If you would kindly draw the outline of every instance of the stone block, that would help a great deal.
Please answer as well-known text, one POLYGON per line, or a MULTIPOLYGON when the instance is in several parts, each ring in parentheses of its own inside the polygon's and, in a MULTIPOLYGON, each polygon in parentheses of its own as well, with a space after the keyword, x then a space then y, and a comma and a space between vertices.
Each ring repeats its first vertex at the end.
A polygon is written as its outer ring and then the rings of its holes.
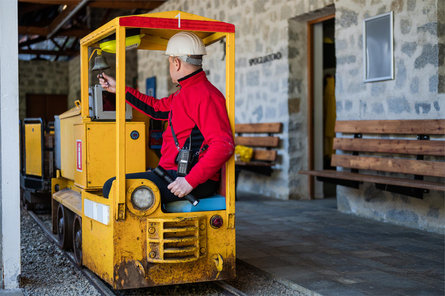
POLYGON ((339 65, 355 63, 356 61, 356 56, 352 55, 349 55, 345 56, 337 56, 337 64, 339 65))
POLYGON ((246 80, 247 86, 258 86, 259 84, 259 71, 251 71, 247 76, 246 80))
POLYGON ((436 67, 438 66, 438 47, 436 43, 436 45, 430 44, 425 44, 422 49, 422 53, 416 59, 414 64, 416 69, 420 69, 425 67, 427 64, 431 64, 436 67))
POLYGON ((358 13, 352 10, 351 10, 343 8, 342 9, 338 9, 337 12, 339 16, 336 20, 336 25, 337 23, 340 27, 347 28, 351 27, 353 25, 357 25, 358 23, 358 13))
POLYGON ((406 18, 408 19, 403 19, 400 21, 400 25, 401 33, 405 35, 409 33, 411 31, 412 23, 411 19, 406 18))
POLYGON ((393 0, 391 4, 391 10, 395 12, 399 12, 399 13, 403 11, 404 3, 405 0, 393 0))
POLYGON ((432 76, 429 79, 429 91, 433 93, 435 93, 438 91, 438 87, 439 79, 438 81, 438 76, 437 74, 432 76))
POLYGON ((400 59, 397 63, 397 69, 396 86, 397 88, 401 88, 404 86, 407 79, 407 73, 405 65, 404 60, 400 59))
POLYGON ((404 223, 408 223, 410 225, 416 225, 419 219, 418 215, 414 212, 409 210, 402 210, 390 209, 386 214, 386 218, 389 220, 396 221, 404 223))
POLYGON ((373 83, 371 86, 371 94, 373 97, 378 96, 384 94, 384 93, 386 89, 386 84, 382 83, 373 83))
POLYGON ((429 103, 417 103, 416 102, 415 107, 416 114, 426 114, 430 112, 431 108, 431 104, 429 103))
POLYGON ((437 22, 431 22, 417 28, 417 33, 429 33, 433 36, 437 36, 437 22))
POLYGON ((337 113, 339 113, 343 112, 343 102, 341 101, 336 101, 336 109, 337 113))
POLYGON ((263 107, 261 106, 257 106, 259 107, 256 107, 252 113, 252 114, 255 118, 255 122, 262 122, 263 116, 263 107))
POLYGON ((410 57, 413 55, 417 47, 417 42, 404 42, 401 49, 403 53, 404 53, 410 57))
POLYGON ((419 79, 417 76, 415 77, 411 80, 410 89, 411 93, 414 94, 418 93, 419 89, 419 79))
POLYGON ((408 0, 407 3, 407 10, 410 11, 414 11, 416 7, 416 0, 408 0))
POLYGON ((390 112, 398 114, 399 114, 403 112, 409 112, 411 111, 409 103, 405 97, 399 97, 397 98, 389 98, 387 101, 389 113, 390 112))
POLYGON ((293 114, 301 112, 300 111, 300 98, 292 98, 288 100, 288 106, 289 114, 293 114))
POLYGON ((384 113, 384 107, 382 103, 373 103, 372 105, 371 103, 371 108, 372 112, 376 114, 380 114, 384 113))

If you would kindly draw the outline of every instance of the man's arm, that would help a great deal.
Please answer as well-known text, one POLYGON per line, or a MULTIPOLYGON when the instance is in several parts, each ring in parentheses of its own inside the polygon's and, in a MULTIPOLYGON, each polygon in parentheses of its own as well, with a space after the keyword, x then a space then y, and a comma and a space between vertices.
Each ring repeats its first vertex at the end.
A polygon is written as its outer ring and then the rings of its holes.
MULTIPOLYGON (((159 100, 153 97, 145 95, 134 89, 126 86, 126 92, 125 96, 126 100, 132 107, 154 119, 161 120, 167 120, 170 109, 170 107, 172 96, 167 97, 159 100)), ((116 82, 114 78, 104 73, 98 75, 100 86, 105 90, 112 93, 116 93, 116 82)))

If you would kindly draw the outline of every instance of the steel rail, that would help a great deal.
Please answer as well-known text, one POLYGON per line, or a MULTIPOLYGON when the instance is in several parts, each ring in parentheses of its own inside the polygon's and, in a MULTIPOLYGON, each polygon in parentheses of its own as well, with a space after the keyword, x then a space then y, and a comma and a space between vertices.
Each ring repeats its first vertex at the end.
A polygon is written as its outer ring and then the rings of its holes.
MULTIPOLYGON (((98 291, 101 295, 106 296, 116 296, 120 294, 110 288, 92 272, 76 264, 73 254, 66 251, 60 249, 62 252, 69 260, 88 280, 98 291)), ((27 211, 28 213, 34 220, 43 231, 47 239, 54 244, 58 245, 58 238, 47 228, 39 217, 35 213, 31 211, 27 211)))
POLYGON ((224 281, 215 281, 214 284, 226 291, 230 293, 230 295, 239 296, 248 296, 247 294, 241 291, 224 281))

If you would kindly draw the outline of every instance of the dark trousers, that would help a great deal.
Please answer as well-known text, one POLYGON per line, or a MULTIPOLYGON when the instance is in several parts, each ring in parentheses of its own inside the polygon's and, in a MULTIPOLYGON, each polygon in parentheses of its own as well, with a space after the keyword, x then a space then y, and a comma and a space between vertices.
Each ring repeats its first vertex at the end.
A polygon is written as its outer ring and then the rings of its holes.
MULTIPOLYGON (((168 184, 154 173, 150 171, 138 173, 126 174, 126 179, 147 179, 155 183, 159 189, 161 194, 161 200, 163 203, 181 200, 185 200, 176 196, 167 188, 168 184)), ((218 190, 219 182, 211 180, 209 180, 204 183, 197 186, 191 193, 195 197, 199 199, 211 196, 215 194, 218 190)), ((103 187, 103 196, 107 198, 111 189, 112 183, 116 178, 114 177, 106 181, 103 187)), ((177 176, 177 171, 173 170, 167 171, 174 181, 177 176)))

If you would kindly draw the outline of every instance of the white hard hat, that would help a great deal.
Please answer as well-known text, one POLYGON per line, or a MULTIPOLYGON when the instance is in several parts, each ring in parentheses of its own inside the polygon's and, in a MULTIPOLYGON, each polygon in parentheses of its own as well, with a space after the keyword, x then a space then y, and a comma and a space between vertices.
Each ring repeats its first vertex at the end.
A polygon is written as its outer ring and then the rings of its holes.
POLYGON ((165 54, 169 56, 176 56, 178 57, 192 55, 206 55, 206 49, 202 41, 196 34, 189 32, 179 32, 170 38, 168 42, 167 47, 165 54))

